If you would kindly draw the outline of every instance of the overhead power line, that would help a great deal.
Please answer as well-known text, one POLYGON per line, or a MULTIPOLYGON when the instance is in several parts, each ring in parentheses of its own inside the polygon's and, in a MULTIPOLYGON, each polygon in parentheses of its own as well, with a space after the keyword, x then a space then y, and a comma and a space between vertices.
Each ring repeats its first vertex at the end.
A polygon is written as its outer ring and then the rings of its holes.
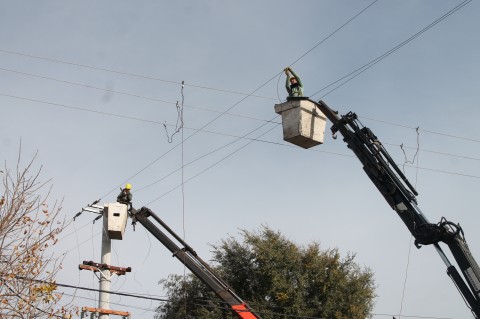
POLYGON ((375 0, 372 2, 363 9, 356 14, 327 36, 320 41, 294 61, 294 62, 290 64, 291 66, 295 64, 315 49, 334 35, 358 17, 376 3, 379 0, 375 0))
MULTIPOLYGON (((469 141, 471 142, 480 143, 480 140, 456 135, 429 130, 419 128, 419 131, 432 134, 439 135, 452 138, 469 141)), ((418 129, 415 127, 409 126, 391 122, 389 121, 380 120, 364 116, 358 116, 361 118, 390 125, 408 129, 414 130, 418 129)))
MULTIPOLYGON (((34 55, 0 48, 0 52, 36 59, 52 62, 70 65, 85 68, 128 76, 150 80, 158 81, 171 84, 179 85, 183 82, 161 79, 156 77, 136 74, 128 72, 121 71, 98 67, 63 60, 44 57, 34 55)), ((343 28, 367 10, 379 0, 375 0, 352 17, 322 40, 289 65, 293 65, 299 61, 343 28)), ((259 98, 274 100, 274 98, 245 93, 222 89, 199 85, 184 83, 187 86, 203 89, 216 91, 259 98)))
MULTIPOLYGON (((61 80, 49 77, 22 72, 10 69, 0 68, 3 71, 16 73, 29 76, 36 77, 83 87, 127 96, 158 102, 169 104, 177 104, 172 101, 168 101, 156 98, 148 97, 136 94, 103 88, 90 85, 61 80)), ((140 120, 140 119, 128 116, 122 116, 117 114, 104 112, 100 113, 94 110, 77 107, 68 106, 68 105, 26 98, 17 96, 6 95, 4 96, 28 100, 72 109, 79 111, 91 112, 106 115, 131 119, 134 120, 140 120)), ((480 140, 446 133, 430 130, 422 129, 418 129, 423 132, 457 139, 471 141, 471 142, 480 143, 480 140)), ((394 126, 415 130, 416 127, 409 126, 364 116, 359 116, 362 118, 394 126)), ((268 120, 232 113, 226 112, 225 115, 259 121, 268 122, 268 120)), ((219 113, 224 113, 220 111, 207 108, 186 104, 183 106, 204 111, 219 113)), ((326 88, 338 82, 338 80, 324 88, 326 88)), ((280 124, 279 122, 271 122, 273 123, 280 124)), ((354 70, 350 75, 356 72, 354 70)), ((342 79, 348 76, 347 76, 340 78, 342 79)), ((270 99, 274 100, 276 99, 272 98, 270 99)))
MULTIPOLYGON (((154 202, 180 187, 184 184, 199 176, 225 160, 231 156, 235 154, 247 146, 251 144, 254 140, 252 140, 225 156, 221 159, 191 177, 182 182, 182 184, 176 186, 165 193, 157 197, 153 200, 145 205, 149 205, 154 202)), ((265 124, 261 126, 252 131, 248 132, 245 136, 253 133, 266 125, 265 124)), ((275 128, 276 127, 273 127, 257 137, 260 137, 266 134, 275 128)), ((229 143, 229 144, 233 144, 241 139, 241 137, 229 143)))
MULTIPOLYGON (((170 301, 168 299, 142 295, 124 292, 112 291, 108 291, 104 290, 85 287, 55 282, 53 284, 59 287, 69 288, 87 291, 97 292, 101 292, 110 294, 115 295, 135 298, 140 299, 152 300, 157 301, 166 302, 170 301)), ((48 281, 43 280, 35 279, 14 275, 15 278, 19 280, 38 283, 52 283, 48 281)))
MULTIPOLYGON (((1 71, 9 72, 22 75, 27 76, 53 81, 65 84, 72 85, 95 90, 117 94, 151 101, 156 102, 175 105, 177 102, 163 100, 157 98, 149 97, 137 94, 126 92, 105 88, 95 86, 81 83, 58 79, 50 77, 28 73, 10 69, 2 68, 0 67, 1 71)), ((222 111, 186 104, 184 104, 185 107, 211 112, 218 113, 222 113, 222 111)), ((239 114, 229 113, 227 111, 226 115, 260 121, 265 121, 265 120, 249 116, 239 114)), ((274 98, 270 98, 271 100, 275 100, 274 98)))
POLYGON ((344 85, 379 62, 393 53, 413 40, 457 11, 472 1, 473 0, 465 0, 428 25, 407 39, 388 51, 353 71, 321 89, 313 94, 312 97, 314 96, 346 78, 346 80, 325 94, 320 98, 322 98, 328 95, 344 85))
MULTIPOLYGON (((193 179, 201 175, 215 166, 219 164, 242 149, 251 144, 256 139, 254 139, 240 147, 235 150, 201 171, 187 179, 183 182, 185 183, 189 182, 193 179)), ((452 175, 472 178, 476 179, 480 179, 480 176, 476 176, 474 175, 448 171, 423 167, 412 166, 408 165, 404 165, 404 167, 413 168, 419 170, 425 170, 440 173, 452 175)), ((182 186, 182 183, 173 187, 152 200, 144 205, 149 205, 158 200, 162 198, 182 186)), ((183 168, 180 167, 162 178, 140 189, 143 190, 154 185, 163 180, 167 177, 183 168)), ((354 156, 332 153, 330 154, 336 155, 340 155, 350 157, 354 158, 354 156)), ((272 128, 263 134, 258 137, 260 137, 274 129, 272 128)), ((192 163, 187 163, 188 165, 192 163)), ((232 143, 236 142, 237 140, 233 142, 232 143)))
MULTIPOLYGON (((112 291, 108 291, 74 285, 59 283, 53 283, 57 286, 60 287, 93 292, 102 292, 114 295, 128 297, 138 299, 142 299, 151 301, 168 302, 172 302, 168 299, 150 296, 146 296, 141 294, 137 294, 125 292, 112 291)), ((274 315, 291 318, 318 319, 323 319, 318 317, 304 316, 283 314, 277 313, 270 311, 259 311, 255 310, 255 312, 259 314, 270 315, 274 315)), ((402 315, 402 317, 425 319, 454 319, 452 318, 440 317, 426 316, 402 315)), ((225 308, 222 305, 224 302, 220 300, 208 300, 218 304, 218 306, 201 304, 197 303, 193 303, 194 305, 204 307, 217 307, 223 309, 225 308)), ((16 279, 21 280, 40 283, 49 283, 51 282, 35 279, 31 279, 19 276, 15 276, 16 279)), ((372 313, 373 316, 393 316, 390 314, 376 313, 372 313)))
MULTIPOLYGON (((224 309, 223 304, 224 302, 220 300, 206 299, 194 299, 198 302, 194 302, 191 304, 201 307, 208 307, 213 308, 224 309), (211 305, 207 305, 198 303, 199 301, 206 302, 210 302, 217 303, 219 306, 211 305)), ((169 300, 162 298, 148 296, 144 296, 140 294, 125 293, 129 295, 125 296, 134 298, 143 297, 139 299, 145 299, 154 301, 167 302, 173 302, 169 300)), ((405 318, 428 319, 453 319, 455 318, 449 317, 428 316, 414 315, 401 315, 405 318)), ((156 311, 156 309, 152 309, 135 306, 127 305, 124 303, 118 303, 110 302, 111 304, 122 305, 126 306, 129 308, 133 308, 148 311, 156 311)), ((287 316, 293 318, 300 318, 322 319, 317 317, 307 317, 303 316, 291 315, 277 314, 282 317, 287 316)), ((391 317, 396 316, 395 314, 385 313, 371 313, 371 315, 377 317, 384 316, 391 317)), ((76 298, 91 300, 96 300, 96 299, 79 296, 75 296, 64 293, 66 295, 72 296, 76 298)), ((74 288, 80 290, 85 290, 84 287, 80 287, 69 284, 67 288, 74 288)), ((269 314, 273 315, 274 313, 267 311, 256 311, 256 313, 263 314, 269 314)), ((100 292, 101 291, 96 289, 86 288, 90 291, 100 292)), ((113 292, 111 293, 117 296, 117 293, 113 292)), ((61 286, 60 283, 56 285, 61 286)))
MULTIPOLYGON (((366 64, 324 87, 312 95, 313 96, 346 78, 360 71, 357 75, 361 73, 401 47, 409 42, 422 33, 426 31, 470 2, 471 0, 464 1, 420 31, 416 34, 382 55, 374 59, 366 64)), ((167 101, 155 98, 147 97, 141 95, 107 89, 79 83, 33 74, 5 68, 0 68, 0 70, 60 82, 108 92, 115 93, 149 100, 159 102, 171 104, 175 104, 175 102, 167 101)), ((301 56, 295 60, 292 64, 293 65, 345 26, 355 18, 365 11, 379 0, 374 1, 354 16, 301 56)), ((101 112, 54 103, 29 99, 32 101, 71 108, 83 111, 98 113, 113 116, 138 120, 137 118, 118 115, 111 113, 101 112)), ((433 134, 480 143, 480 140, 436 131, 420 129, 420 131, 433 134)), ((261 121, 267 121, 262 119, 209 109, 185 104, 187 107, 244 118, 261 121)), ((391 125, 412 129, 417 129, 414 127, 408 126, 362 116, 363 118, 391 125)), ((5 52, 13 54, 25 55, 31 57, 35 56, 0 49, 0 52, 5 52)), ((181 84, 180 82, 161 80, 175 84, 181 84)), ((74 63, 61 61, 57 62, 77 65, 74 63)), ((262 98, 274 100, 276 98, 269 97, 262 97, 262 98)), ((47 58, 36 57, 37 58, 58 61, 47 58)), ((251 95, 254 98, 259 96, 251 95)), ((95 69, 104 69, 91 67, 95 69)), ((240 94, 246 95, 245 92, 240 94)), ((350 78, 349 81, 354 78, 350 78)), ((17 96, 16 98, 21 98, 17 96)), ((28 100, 28 98, 23 98, 28 100)))
MULTIPOLYGON (((244 97, 213 119, 199 129, 202 130, 231 110, 241 103, 249 97, 252 96, 259 90, 274 79, 278 77, 283 71, 283 70, 269 79, 264 83, 259 86, 254 90, 250 93, 244 97)), ((295 60, 291 65, 295 64, 316 48, 327 39, 344 27, 356 18, 367 9, 372 5, 368 5, 366 9, 363 9, 360 13, 355 15, 352 19, 350 19, 345 23, 334 31, 328 36, 321 41, 312 48, 295 60)), ((183 147, 184 143, 196 134, 198 131, 189 136, 183 140, 181 144, 178 144, 146 166, 132 176, 128 180, 136 176, 159 160, 161 158, 167 154, 180 145, 183 147)), ((266 124, 262 124, 259 128, 263 127, 266 124)), ((115 190, 111 190, 107 195, 114 191, 115 190)), ((372 4, 375 2, 379 0, 374 0, 372 4)), ((247 145, 251 143, 250 141, 247 145)), ((234 152, 235 154, 238 150, 234 152)))
POLYGON ((13 294, 18 298, 28 305, 34 308, 45 315, 51 317, 64 318, 66 317, 56 314, 52 314, 45 310, 41 308, 40 309, 38 305, 33 304, 33 302, 26 299, 26 298, 19 294, 12 288, 8 285, 7 281, 3 280, 0 278, 1 281, 3 281, 3 285, 13 294))
POLYGON ((72 106, 70 105, 52 102, 35 99, 13 95, 2 93, 0 93, 0 96, 29 101, 32 102, 45 104, 53 106, 81 111, 110 116, 124 119, 128 119, 138 121, 150 123, 155 124, 163 124, 163 123, 156 121, 130 116, 121 115, 113 113, 89 109, 81 107, 72 106))
MULTIPOLYGON (((79 111, 87 112, 120 118, 127 119, 154 124, 159 124, 163 125, 163 122, 145 119, 142 118, 95 110, 76 106, 35 99, 2 93, 0 93, 1 96, 49 105, 79 111)), ((480 140, 436 131, 419 128, 419 131, 432 134, 478 143, 480 143, 480 140)), ((416 127, 376 119, 364 116, 358 116, 361 118, 407 129, 416 130, 416 127)), ((270 120, 260 119, 226 112, 216 111, 209 109, 203 109, 210 111, 223 114, 256 120, 268 123, 277 124, 281 124, 281 122, 270 120)), ((209 133, 229 136, 229 134, 210 131, 194 128, 184 127, 187 129, 209 133)), ((464 158, 475 159, 463 156, 458 156, 464 158)), ((447 153, 436 152, 439 154, 447 154, 447 153)), ((273 142, 264 141, 264 142, 273 143, 273 142)), ((454 156, 456 155, 449 154, 449 155, 454 156)), ((169 101, 164 103, 170 103, 169 101)), ((237 137, 232 135, 230 136, 237 137)))
MULTIPOLYGON (((115 114, 109 113, 90 110, 58 104, 57 103, 53 103, 41 101, 39 101, 39 102, 53 105, 58 106, 70 108, 91 112, 100 113, 105 115, 109 115, 122 118, 128 118, 130 119, 144 121, 152 123, 159 124, 159 122, 147 120, 131 117, 123 116, 115 114)), ((456 138, 460 138, 461 137, 430 131, 424 130, 424 131, 435 134, 436 133, 447 136, 451 136, 456 138)), ((159 158, 157 158, 157 159, 139 172, 137 173, 139 173, 150 166, 154 164, 159 158)), ((227 113, 225 112, 221 112, 221 113, 216 119, 221 116, 227 113)), ((198 129, 193 135, 197 133, 199 131, 205 131, 201 129, 198 129)), ((334 33, 336 32, 341 28, 347 24, 344 24, 343 26, 334 31, 334 33)), ((463 176, 468 176, 472 177, 471 175, 459 174, 463 176)), ((5 95, 10 97, 21 98, 15 96, 5 95)), ((440 171, 446 173, 450 173, 452 172, 440 171)), ((301 58, 305 56, 307 54, 303 54, 301 58)), ((26 99, 29 100, 34 101, 36 100, 30 99, 26 99)), ((306 52, 310 52, 313 48, 306 52)), ((300 59, 298 59, 293 63, 295 63, 300 59)), ((374 1, 370 6, 374 3, 377 1, 374 1)), ((318 45, 318 44, 314 47, 315 49, 318 45)), ((255 140, 259 141, 261 140, 257 139, 255 140)), ((322 40, 319 44, 323 42, 322 40)), ((166 155, 165 153, 162 157, 166 155)), ((171 151, 171 150, 167 152, 167 153, 171 151)), ((352 19, 348 20, 351 21, 352 19)), ((208 122, 207 125, 209 124, 208 122)))
MULTIPOLYGON (((182 82, 170 80, 161 79, 156 77, 131 73, 99 67, 96 67, 78 63, 62 60, 43 57, 38 56, 4 49, 0 49, 0 52, 21 56, 52 62, 70 65, 78 67, 86 68, 94 70, 107 72, 126 76, 139 78, 143 79, 152 80, 181 86, 182 82)), ((250 96, 258 98, 269 99, 273 98, 263 96, 255 95, 250 95, 246 93, 239 92, 228 90, 215 88, 211 87, 192 84, 185 83, 185 86, 221 92, 225 93, 229 93, 239 95, 250 96)))
MULTIPOLYGON (((163 125, 162 122, 135 117, 100 111, 79 107, 63 104, 45 101, 23 97, 0 93, 0 96, 30 101, 38 103, 47 104, 52 106, 99 114, 119 118, 132 120, 154 124, 163 125)), ((265 140, 258 138, 250 138, 246 135, 241 136, 211 131, 203 129, 185 127, 185 129, 194 130, 195 134, 199 132, 214 134, 253 141, 285 146, 294 147, 288 144, 265 140)), ((430 150, 420 149, 420 151, 449 156, 478 161, 480 159, 461 155, 452 154, 430 150)), ((420 131, 461 139, 474 142, 480 142, 480 141, 476 140, 434 131, 420 129, 420 131)), ((477 176, 466 174, 426 168, 420 168, 420 169, 467 177, 478 178, 477 176)), ((135 174, 128 179, 130 180, 154 164, 164 156, 174 149, 172 148, 161 156, 157 158, 135 174)), ((415 128, 407 126, 370 118, 366 117, 362 117, 367 119, 410 129, 415 129, 415 128)), ((324 153, 341 156, 350 156, 348 155, 339 153, 317 150, 311 150, 324 153)), ((264 120, 265 123, 279 124, 281 123, 272 119, 270 120, 264 120)), ((230 145, 234 142, 230 142, 219 149, 221 149, 230 145)), ((113 190, 106 194, 102 198, 109 195, 113 190)), ((387 145, 399 145, 384 143, 387 145)))
MULTIPOLYGON (((164 180, 184 168, 202 159, 227 147, 239 140, 236 140, 230 143, 225 144, 213 150, 202 155, 165 175, 159 179, 136 190, 137 193, 153 186, 164 180)), ((290 144, 274 142, 260 139, 258 138, 251 138, 244 136, 226 135, 237 138, 249 140, 252 142, 263 142, 288 147, 296 148, 298 147, 290 144)), ((427 170, 445 174, 467 177, 478 179, 480 179, 480 176, 470 175, 462 173, 433 169, 431 168, 417 167, 421 170, 427 170)), ((315 149, 309 149, 308 152, 318 152, 331 155, 355 158, 353 155, 326 151, 315 149)), ((474 160, 480 161, 480 159, 460 156, 452 154, 438 152, 427 150, 419 149, 419 151, 429 152, 448 156, 452 156, 474 160)), ((164 193, 149 203, 149 204, 163 197, 181 186, 178 185, 164 193)), ((211 168, 220 162, 221 160, 194 176, 188 179, 187 182, 211 168)), ((411 168, 414 166, 405 165, 405 167, 411 168)), ((390 144, 388 145, 401 146, 394 144, 390 144)), ((407 148, 418 149, 411 147, 403 147, 407 148)), ((210 131, 203 131, 208 133, 210 131)), ((226 156, 231 156, 232 154, 226 156)))
MULTIPOLYGON (((154 309, 149 308, 141 307, 137 305, 127 304, 123 302, 122 303, 109 301, 109 304, 124 307, 128 309, 136 309, 144 311, 152 312, 156 312, 156 308, 154 309)), ((62 292, 62 295, 68 296, 77 299, 82 299, 91 301, 96 302, 98 302, 98 300, 94 298, 82 296, 79 296, 62 292)))
MULTIPOLYGON (((120 184, 121 185, 132 179, 151 166, 159 160, 178 147, 181 146, 183 147, 184 143, 198 133, 221 117, 229 111, 241 103, 250 96, 246 96, 231 106, 223 112, 208 122, 204 125, 198 130, 182 140, 182 142, 176 145, 166 152, 161 155, 138 171, 120 184)), ((278 73, 273 77, 263 84, 255 89, 251 94, 253 94, 259 90, 280 74, 278 73)), ((117 189, 118 185, 117 186, 104 195, 102 198, 110 194, 117 189)), ((265 123, 258 128, 261 128, 268 123, 265 123)))

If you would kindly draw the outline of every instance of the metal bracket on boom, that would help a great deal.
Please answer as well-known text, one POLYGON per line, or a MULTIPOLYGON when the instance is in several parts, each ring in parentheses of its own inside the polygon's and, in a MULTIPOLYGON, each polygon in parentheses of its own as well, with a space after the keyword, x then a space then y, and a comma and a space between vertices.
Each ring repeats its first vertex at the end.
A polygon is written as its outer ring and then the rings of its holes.
POLYGON ((464 236, 463 231, 460 225, 446 220, 443 216, 439 223, 435 224, 428 223, 418 226, 418 231, 415 242, 415 246, 420 249, 422 245, 428 245, 435 244, 439 242, 443 242, 447 244, 453 239, 460 237, 463 241, 464 236))

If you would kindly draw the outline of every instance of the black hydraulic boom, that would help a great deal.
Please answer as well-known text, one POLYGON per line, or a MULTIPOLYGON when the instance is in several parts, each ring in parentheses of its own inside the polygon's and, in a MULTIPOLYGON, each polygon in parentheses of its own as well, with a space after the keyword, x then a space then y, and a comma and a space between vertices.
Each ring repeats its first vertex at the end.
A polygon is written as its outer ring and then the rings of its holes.
POLYGON ((219 277, 209 265, 199 257, 195 251, 174 232, 153 212, 149 208, 143 207, 139 210, 132 208, 130 212, 134 223, 138 221, 141 224, 167 248, 171 251, 174 256, 188 268, 191 272, 205 283, 208 287, 212 289, 219 298, 228 305, 233 312, 237 314, 239 318, 246 319, 261 319, 261 317, 252 310, 249 305, 240 298, 228 285, 223 279, 219 277), (179 243, 184 247, 180 248, 177 244, 149 219, 150 216, 179 243))
POLYGON ((355 154, 362 164, 365 172, 386 200, 392 209, 396 211, 415 239, 415 245, 419 248, 423 245, 433 245, 447 266, 447 273, 452 279, 469 307, 476 318, 480 319, 480 268, 470 252, 460 225, 448 221, 444 218, 437 224, 430 223, 418 207, 416 198, 417 192, 390 156, 382 144, 369 128, 361 126, 355 113, 350 112, 345 115, 339 116, 337 112, 331 109, 322 101, 318 102, 308 99, 318 107, 333 124, 331 130, 334 138, 339 131, 348 146, 355 154), (439 245, 441 241, 448 246, 462 273, 463 278, 454 265, 452 265, 439 245))

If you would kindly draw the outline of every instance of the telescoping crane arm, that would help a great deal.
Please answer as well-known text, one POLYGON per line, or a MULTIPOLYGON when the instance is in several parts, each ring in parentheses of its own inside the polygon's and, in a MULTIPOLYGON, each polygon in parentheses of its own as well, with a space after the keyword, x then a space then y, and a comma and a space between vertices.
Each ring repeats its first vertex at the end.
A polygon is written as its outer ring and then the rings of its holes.
POLYGON ((416 196, 417 192, 395 163, 381 143, 369 128, 360 126, 355 113, 350 112, 340 117, 337 112, 332 110, 322 101, 317 102, 309 100, 318 107, 333 124, 331 128, 333 135, 340 132, 348 146, 355 154, 362 164, 364 170, 391 207, 396 211, 415 239, 415 245, 419 248, 423 245, 434 245, 447 267, 447 273, 452 279, 469 307, 476 318, 480 318, 480 268, 470 252, 460 225, 448 221, 444 218, 437 224, 430 223, 417 206, 416 196), (458 272, 455 266, 451 264, 439 244, 441 241, 448 246, 462 273, 464 278, 458 272))
POLYGON ((131 208, 131 216, 134 223, 138 221, 141 224, 167 248, 173 253, 173 256, 183 263, 191 272, 205 283, 208 287, 212 289, 219 298, 223 301, 237 314, 239 318, 246 319, 261 319, 261 317, 252 310, 228 285, 223 279, 219 277, 209 265, 199 257, 195 251, 174 232, 153 212, 149 208, 143 207, 139 210, 131 208), (179 243, 184 247, 180 248, 177 244, 149 219, 150 216, 152 218, 179 243))

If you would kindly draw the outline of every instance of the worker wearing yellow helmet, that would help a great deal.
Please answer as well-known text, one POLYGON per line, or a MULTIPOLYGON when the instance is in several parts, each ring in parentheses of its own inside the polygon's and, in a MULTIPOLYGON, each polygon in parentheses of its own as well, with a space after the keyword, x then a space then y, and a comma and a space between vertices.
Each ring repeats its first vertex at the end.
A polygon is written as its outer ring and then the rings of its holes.
POLYGON ((130 183, 126 184, 125 188, 121 189, 121 193, 117 196, 117 202, 124 204, 125 204, 131 208, 132 202, 131 204, 132 198, 131 189, 132 187, 130 183))

